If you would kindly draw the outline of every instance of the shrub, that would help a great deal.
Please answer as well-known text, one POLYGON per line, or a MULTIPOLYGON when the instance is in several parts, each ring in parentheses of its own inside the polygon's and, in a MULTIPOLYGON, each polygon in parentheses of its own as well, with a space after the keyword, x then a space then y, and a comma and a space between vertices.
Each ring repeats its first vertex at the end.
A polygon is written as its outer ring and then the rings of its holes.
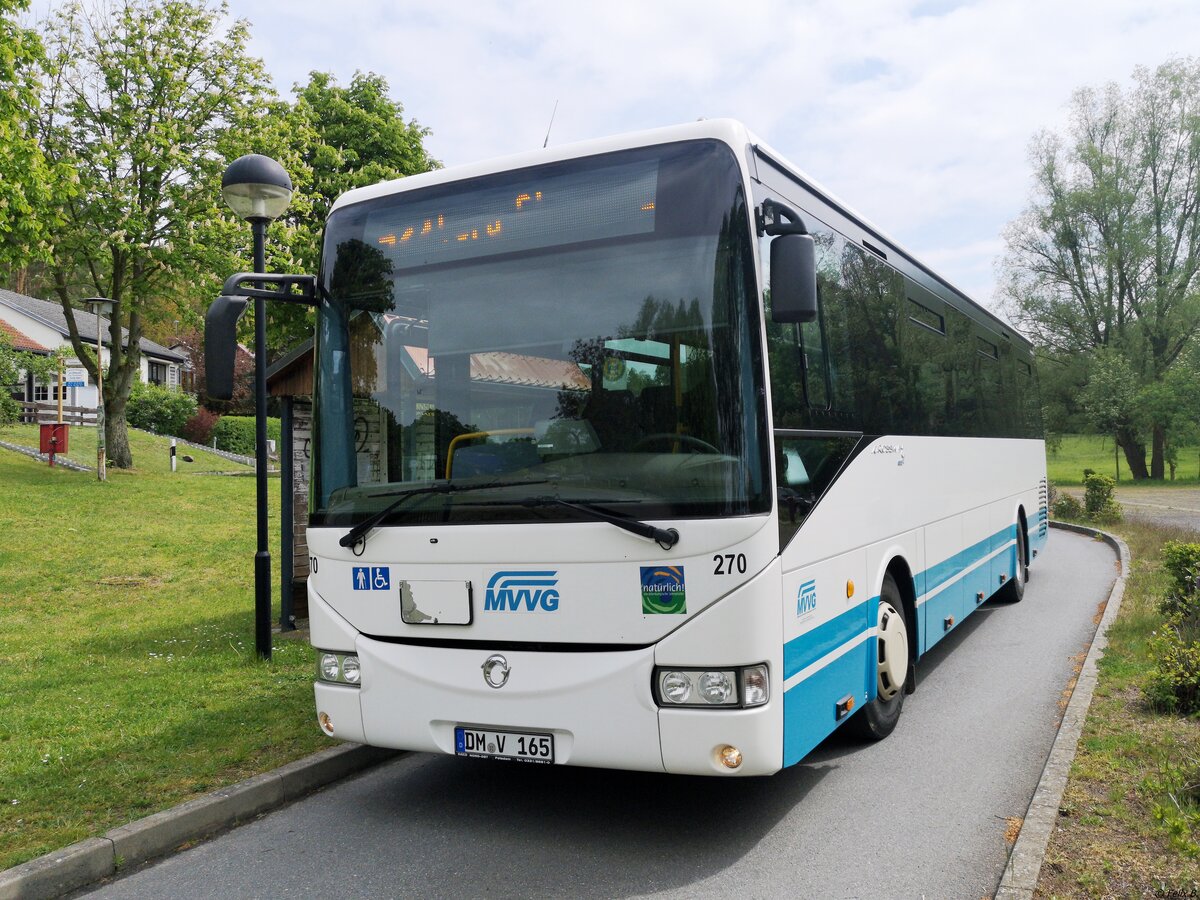
POLYGON ((1155 666, 1145 688, 1146 696, 1155 708, 1187 715, 1200 711, 1200 619, 1176 613, 1168 616, 1161 627, 1155 631, 1148 644, 1148 649, 1155 666))
POLYGON ((126 408, 126 418, 130 425, 164 435, 183 436, 183 429, 190 417, 198 410, 195 398, 185 393, 173 391, 161 386, 139 382, 133 385, 126 408))
POLYGON ((16 401, 6 394, 0 393, 0 425, 10 424, 16 421, 20 413, 20 408, 16 401))
POLYGON ((1200 617, 1200 586, 1197 581, 1200 577, 1200 543, 1193 543, 1177 541, 1168 541, 1163 545, 1161 553, 1164 569, 1172 579, 1171 589, 1160 603, 1161 610, 1167 614, 1178 613, 1188 617, 1200 617))
MULTIPOLYGON (((255 456, 255 418, 251 416, 235 416, 227 415, 220 418, 213 427, 211 435, 215 440, 218 449, 247 456, 255 456)), ((276 418, 267 418, 267 435, 269 440, 275 440, 278 449, 281 433, 280 419, 276 418)))
POLYGON ((1061 493, 1051 506, 1051 511, 1056 519, 1069 519, 1078 520, 1084 518, 1084 509, 1082 503, 1073 495, 1066 493, 1061 493))
POLYGON ((210 441, 213 429, 221 417, 203 407, 199 407, 196 412, 187 422, 184 427, 182 436, 187 440, 197 443, 207 445, 210 441))
POLYGON ((1166 759, 1158 777, 1150 776, 1142 786, 1166 800, 1154 804, 1154 817, 1166 827, 1173 846, 1192 858, 1200 857, 1200 757, 1185 754, 1180 761, 1166 759))
POLYGON ((1085 469, 1085 512, 1088 519, 1099 524, 1113 524, 1122 521, 1122 509, 1113 497, 1116 481, 1109 476, 1095 473, 1085 469))
POLYGON ((1193 593, 1197 591, 1197 577, 1200 573, 1200 543, 1193 543, 1178 541, 1167 541, 1163 546, 1161 552, 1164 568, 1171 577, 1173 589, 1181 593, 1193 593))

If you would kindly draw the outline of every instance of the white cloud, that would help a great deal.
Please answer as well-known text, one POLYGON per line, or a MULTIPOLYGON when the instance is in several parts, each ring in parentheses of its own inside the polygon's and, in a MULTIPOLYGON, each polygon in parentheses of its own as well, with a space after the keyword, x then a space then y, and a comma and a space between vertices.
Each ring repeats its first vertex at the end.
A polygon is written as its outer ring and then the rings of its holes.
POLYGON ((449 165, 540 147, 556 101, 553 144, 714 116, 738 117, 785 155, 984 303, 989 300, 1000 231, 1025 205, 1029 188, 1027 146, 1036 130, 1062 127, 1070 94, 1079 86, 1127 81, 1135 64, 1152 65, 1192 50, 1200 27, 1200 4, 1186 0, 897 0, 893 2, 750 0, 738 4, 713 0, 607 0, 603 4, 536 0, 440 4, 369 0, 331 7, 325 0, 231 0, 231 14, 252 21, 253 51, 263 57, 278 86, 285 90, 313 69, 333 72, 344 84, 357 69, 384 74, 408 114, 433 130, 429 150, 449 165))

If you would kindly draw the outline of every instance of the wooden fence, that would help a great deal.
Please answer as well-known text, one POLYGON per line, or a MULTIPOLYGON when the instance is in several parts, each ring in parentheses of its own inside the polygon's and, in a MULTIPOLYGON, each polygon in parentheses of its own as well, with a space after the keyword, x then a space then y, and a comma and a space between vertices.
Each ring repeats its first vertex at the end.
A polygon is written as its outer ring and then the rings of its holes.
MULTIPOLYGON (((45 423, 58 421, 58 407, 57 402, 27 402, 17 401, 20 408, 19 421, 23 423, 45 423)), ((96 410, 89 407, 63 405, 63 421, 68 424, 81 425, 96 425, 96 410)))

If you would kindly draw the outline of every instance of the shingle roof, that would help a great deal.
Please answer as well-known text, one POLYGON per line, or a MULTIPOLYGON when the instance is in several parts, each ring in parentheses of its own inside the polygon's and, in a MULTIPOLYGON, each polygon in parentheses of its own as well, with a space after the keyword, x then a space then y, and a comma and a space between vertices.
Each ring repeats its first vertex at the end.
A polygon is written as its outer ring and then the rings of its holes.
POLYGON ((50 354, 52 351, 38 343, 7 322, 0 319, 0 330, 6 334, 14 349, 22 351, 30 351, 36 353, 50 354))
MULTIPOLYGON (((58 331, 63 338, 69 338, 69 330, 65 315, 59 302, 40 300, 0 288, 0 303, 22 312, 45 325, 58 331)), ((81 340, 96 344, 96 316, 88 310, 76 310, 76 324, 81 340)), ((140 338, 139 347, 143 354, 177 362, 186 361, 182 355, 145 338, 140 338)), ((101 316, 101 332, 107 336, 109 321, 101 316)), ((128 330, 122 327, 122 340, 128 340, 128 330)))

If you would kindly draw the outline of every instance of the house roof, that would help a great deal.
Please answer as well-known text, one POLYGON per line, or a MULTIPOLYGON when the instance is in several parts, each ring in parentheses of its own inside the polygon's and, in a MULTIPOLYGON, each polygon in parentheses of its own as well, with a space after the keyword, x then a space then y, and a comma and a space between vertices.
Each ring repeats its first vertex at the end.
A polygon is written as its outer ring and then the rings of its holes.
POLYGON ((52 351, 30 338, 22 332, 4 320, 0 320, 0 331, 7 335, 14 349, 49 355, 52 351))
MULTIPOLYGON (((587 391, 591 386, 590 380, 575 362, 497 351, 489 351, 470 354, 470 376, 472 381, 587 391)), ((430 357, 427 348, 405 346, 406 352, 422 375, 429 378, 436 378, 435 360, 430 357)))
MULTIPOLYGON (((0 303, 25 315, 56 331, 65 339, 69 338, 69 330, 65 314, 59 302, 40 300, 0 288, 0 303)), ((175 362, 185 362, 185 356, 142 337, 139 342, 139 348, 144 355, 175 362)), ((88 343, 96 344, 96 316, 87 310, 77 310, 76 323, 81 340, 88 343)), ((100 316, 101 332, 107 336, 110 321, 100 316)), ((128 330, 122 327, 122 340, 128 340, 128 330)))

